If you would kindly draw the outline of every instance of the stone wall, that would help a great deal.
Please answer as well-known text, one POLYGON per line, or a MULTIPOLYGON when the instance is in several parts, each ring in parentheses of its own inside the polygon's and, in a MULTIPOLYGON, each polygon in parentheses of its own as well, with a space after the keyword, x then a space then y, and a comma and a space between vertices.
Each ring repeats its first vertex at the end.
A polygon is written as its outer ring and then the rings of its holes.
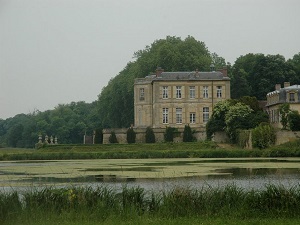
MULTIPOLYGON (((104 129, 103 132, 103 144, 109 144, 109 138, 111 134, 112 131, 114 131, 116 135, 119 144, 120 143, 127 143, 127 132, 128 128, 119 128, 117 129, 104 129)), ((134 128, 134 130, 136 134, 136 143, 145 143, 145 140, 146 128, 134 128)), ((154 133, 156 142, 163 142, 164 138, 165 128, 153 128, 154 133)), ((206 133, 204 128, 199 128, 195 129, 192 130, 195 130, 194 136, 197 140, 198 141, 202 141, 206 139, 206 133)), ((182 142, 183 138, 183 128, 179 128, 177 132, 174 135, 174 142, 182 142)))
POLYGON ((298 139, 299 141, 300 137, 300 131, 291 131, 281 130, 276 132, 276 141, 275 145, 279 145, 287 142, 294 141, 298 139))

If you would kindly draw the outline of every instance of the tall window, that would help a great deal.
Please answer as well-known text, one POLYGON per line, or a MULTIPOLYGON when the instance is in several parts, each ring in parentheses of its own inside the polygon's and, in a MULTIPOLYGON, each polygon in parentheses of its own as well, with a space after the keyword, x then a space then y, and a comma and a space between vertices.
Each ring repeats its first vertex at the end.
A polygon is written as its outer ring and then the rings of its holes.
POLYGON ((195 99, 195 86, 191 86, 189 87, 190 89, 189 88, 190 99, 195 99))
POLYGON ((195 124, 196 122, 196 114, 194 113, 190 113, 190 124, 195 124))
POLYGON ((176 122, 177 124, 181 124, 182 122, 182 108, 176 108, 176 122))
POLYGON ((208 86, 203 86, 203 98, 208 98, 208 86))
POLYGON ((168 86, 163 86, 163 99, 168 99, 168 86))
POLYGON ((204 123, 208 122, 209 118, 209 107, 203 107, 203 121, 204 123))
POLYGON ((291 102, 295 102, 295 93, 289 93, 289 101, 291 102))
POLYGON ((176 86, 176 97, 177 99, 181 99, 181 95, 182 97, 181 92, 181 88, 183 87, 179 86, 176 86))
POLYGON ((140 95, 139 99, 142 100, 146 99, 145 98, 145 95, 144 88, 140 88, 140 95))
POLYGON ((217 86, 217 98, 222 98, 222 86, 217 86))
POLYGON ((168 108, 163 108, 163 124, 168 124, 168 108))

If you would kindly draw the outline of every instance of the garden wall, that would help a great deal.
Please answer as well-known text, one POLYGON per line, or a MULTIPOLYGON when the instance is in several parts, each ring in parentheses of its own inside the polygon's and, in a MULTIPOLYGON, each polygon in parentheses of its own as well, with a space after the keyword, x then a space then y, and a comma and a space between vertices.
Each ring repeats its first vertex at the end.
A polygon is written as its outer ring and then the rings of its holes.
POLYGON ((300 137, 300 131, 292 131, 280 130, 276 132, 276 140, 275 145, 279 145, 287 142, 294 141, 298 139, 299 141, 300 137))

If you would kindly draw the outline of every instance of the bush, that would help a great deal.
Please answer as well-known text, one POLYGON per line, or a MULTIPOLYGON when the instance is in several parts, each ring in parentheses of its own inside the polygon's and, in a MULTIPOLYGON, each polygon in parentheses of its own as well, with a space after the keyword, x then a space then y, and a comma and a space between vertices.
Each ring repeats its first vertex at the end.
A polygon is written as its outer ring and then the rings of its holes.
POLYGON ((260 125, 252 130, 252 143, 253 147, 256 147, 260 149, 264 149, 270 147, 270 146, 275 144, 276 136, 274 128, 269 125, 263 124, 260 125))
POLYGON ((185 125, 184 131, 183 134, 183 142, 192 142, 194 138, 193 137, 192 131, 189 125, 185 125))
POLYGON ((238 135, 237 142, 238 146, 241 146, 239 147, 245 148, 248 144, 249 146, 249 142, 250 130, 238 130, 238 135))
POLYGON ((129 129, 128 127, 127 134, 127 143, 135 143, 136 139, 136 134, 132 127, 130 127, 129 129))
POLYGON ((300 115, 298 111, 293 111, 295 110, 291 111, 288 115, 288 119, 289 127, 292 131, 300 131, 300 115))
POLYGON ((116 135, 114 131, 112 131, 110 137, 109 138, 109 142, 112 143, 118 143, 116 135))
POLYGON ((164 134, 164 140, 167 142, 173 142, 174 134, 173 136, 174 132, 174 128, 170 127, 166 127, 166 130, 164 134))
POLYGON ((145 139, 146 143, 155 143, 155 135, 152 128, 151 127, 147 127, 146 132, 145 139))

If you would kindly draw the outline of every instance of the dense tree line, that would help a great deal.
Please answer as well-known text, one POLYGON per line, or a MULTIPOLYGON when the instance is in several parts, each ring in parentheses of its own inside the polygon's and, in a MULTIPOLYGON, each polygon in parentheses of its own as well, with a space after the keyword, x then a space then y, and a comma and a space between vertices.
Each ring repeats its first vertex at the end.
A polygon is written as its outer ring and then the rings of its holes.
MULTIPOLYGON (((135 78, 141 78, 154 72, 158 66, 162 67, 165 71, 193 71, 197 69, 200 71, 209 71, 211 64, 214 64, 216 69, 220 69, 226 65, 225 59, 209 51, 204 43, 190 36, 183 40, 178 37, 169 37, 154 41, 151 45, 142 50, 138 51, 134 54, 134 61, 128 63, 125 67, 119 74, 109 81, 108 85, 102 89, 97 101, 90 103, 80 102, 63 105, 59 105, 53 110, 48 110, 44 112, 38 111, 28 115, 20 114, 5 120, 0 120, 0 146, 23 147, 33 147, 37 140, 38 133, 57 136, 60 143, 82 143, 82 139, 83 135, 86 131, 91 133, 93 129, 128 127, 134 122, 134 90, 133 86, 135 78)), ((238 58, 233 65, 227 64, 231 81, 231 98, 238 99, 244 96, 252 96, 259 100, 264 100, 267 92, 274 90, 274 84, 288 81, 292 84, 300 84, 300 52, 292 58, 287 60, 282 55, 247 54, 238 58)), ((244 104, 249 105, 251 101, 244 104)), ((259 110, 253 109, 256 113, 259 110)), ((261 116, 259 113, 255 116, 261 116)))
POLYGON ((231 86, 231 98, 239 98, 243 96, 253 96, 260 100, 266 99, 266 94, 269 92, 274 90, 275 84, 282 84, 287 81, 293 84, 300 84, 300 53, 296 54, 292 59, 286 60, 283 56, 279 55, 273 55, 255 54, 249 53, 244 56, 240 56, 235 62, 233 66, 230 68, 231 86))
POLYGON ((99 127, 99 116, 97 107, 97 103, 96 101, 92 103, 78 102, 73 102, 69 104, 59 104, 55 109, 42 112, 37 111, 31 114, 20 114, 15 116, 15 117, 4 120, 0 120, 0 146, 21 147, 33 147, 38 140, 38 135, 42 134, 44 137, 47 133, 48 136, 52 135, 58 137, 59 143, 83 143, 83 136, 86 132, 91 135, 95 128, 99 127))

